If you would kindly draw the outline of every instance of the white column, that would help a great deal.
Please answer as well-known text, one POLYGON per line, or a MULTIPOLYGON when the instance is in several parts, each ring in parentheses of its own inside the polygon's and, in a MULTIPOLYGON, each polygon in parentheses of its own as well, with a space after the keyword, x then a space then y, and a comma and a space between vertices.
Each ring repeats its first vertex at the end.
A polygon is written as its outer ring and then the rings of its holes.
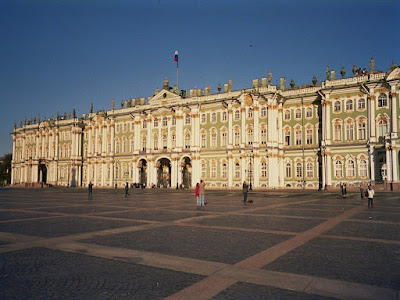
POLYGON ((392 132, 391 137, 397 138, 397 121, 398 123, 397 114, 397 108, 396 89, 396 85, 391 85, 391 116, 392 132))
POLYGON ((242 145, 246 143, 246 137, 247 133, 246 128, 246 108, 244 102, 242 102, 241 111, 241 143, 242 145))
POLYGON ((388 144, 387 142, 385 147, 386 153, 386 158, 387 176, 387 181, 390 182, 392 181, 392 157, 390 148, 388 144))
POLYGON ((228 105, 228 128, 227 132, 228 136, 228 148, 233 146, 233 134, 232 130, 233 126, 233 115, 232 106, 230 102, 228 105))
MULTIPOLYGON (((327 174, 327 176, 326 180, 328 181, 325 183, 329 186, 333 185, 332 184, 332 158, 330 153, 328 152, 326 155, 327 174)), ((305 171, 304 169, 303 172, 305 171)))
POLYGON ((183 121, 182 110, 180 109, 178 110, 176 110, 176 148, 178 149, 182 149, 183 145, 183 121))
POLYGON ((370 97, 368 98, 369 110, 368 109, 369 137, 370 141, 376 142, 376 131, 375 112, 375 97, 373 88, 371 88, 370 91, 370 97))
POLYGON ((396 182, 399 180, 398 171, 398 167, 399 163, 396 148, 396 144, 392 145, 392 151, 391 149, 392 155, 392 182, 396 182))
POLYGON ((258 154, 259 153, 255 154, 254 155, 254 156, 252 164, 253 172, 253 176, 252 181, 253 179, 253 183, 252 187, 255 188, 259 187, 260 186, 259 179, 261 174, 260 173, 261 164, 260 162, 260 158, 258 154))
POLYGON ((254 145, 255 147, 259 147, 260 140, 260 136, 259 119, 259 109, 258 100, 255 100, 255 102, 253 114, 254 114, 253 117, 254 129, 253 127, 254 145))
POLYGON ((234 172, 233 163, 233 158, 232 153, 230 150, 228 153, 228 170, 227 168, 228 174, 228 186, 229 188, 233 187, 233 176, 234 172))

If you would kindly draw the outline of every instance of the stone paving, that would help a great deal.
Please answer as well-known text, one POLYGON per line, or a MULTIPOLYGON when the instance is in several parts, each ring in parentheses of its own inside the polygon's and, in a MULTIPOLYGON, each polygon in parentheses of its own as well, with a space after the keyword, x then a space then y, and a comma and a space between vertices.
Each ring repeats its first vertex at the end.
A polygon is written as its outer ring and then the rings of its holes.
POLYGON ((0 189, 0 299, 250 299, 400 299, 400 193, 377 192, 373 208, 368 208, 365 201, 360 201, 358 193, 350 193, 345 200, 335 191, 282 190, 252 191, 249 196, 255 203, 243 204, 240 191, 230 191, 206 190, 206 207, 197 208, 193 190, 131 189, 131 197, 125 198, 123 189, 94 189, 93 200, 87 200, 87 190, 76 188, 24 189, 0 189))

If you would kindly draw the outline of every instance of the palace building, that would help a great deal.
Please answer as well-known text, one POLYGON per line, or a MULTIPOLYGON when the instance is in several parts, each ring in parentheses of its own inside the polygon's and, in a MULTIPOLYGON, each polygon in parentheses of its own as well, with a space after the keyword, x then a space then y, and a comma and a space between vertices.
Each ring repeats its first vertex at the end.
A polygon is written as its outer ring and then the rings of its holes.
POLYGON ((33 185, 41 183, 69 186, 86 186, 90 181, 97 187, 123 186, 126 182, 174 188, 180 185, 192 187, 203 178, 208 187, 223 188, 240 188, 244 180, 251 183, 253 188, 303 188, 334 187, 345 181, 348 186, 357 186, 361 182, 384 183, 391 188, 399 189, 399 146, 398 129, 400 125, 399 91, 400 87, 400 69, 393 64, 388 72, 374 71, 374 65, 372 60, 369 71, 353 70, 353 77, 337 79, 334 71, 327 70, 327 79, 319 83, 315 78, 312 85, 295 87, 293 81, 288 89, 282 77, 279 86, 272 85, 272 73, 265 78, 253 80, 251 88, 239 90, 232 89, 232 81, 218 87, 218 93, 212 94, 210 88, 190 90, 188 94, 169 87, 168 80, 164 81, 163 88, 147 99, 140 98, 123 101, 119 110, 112 101, 111 110, 94 112, 92 106, 89 113, 79 118, 74 114, 43 120, 37 119, 21 122, 18 128, 15 124, 13 133, 12 184, 33 185))

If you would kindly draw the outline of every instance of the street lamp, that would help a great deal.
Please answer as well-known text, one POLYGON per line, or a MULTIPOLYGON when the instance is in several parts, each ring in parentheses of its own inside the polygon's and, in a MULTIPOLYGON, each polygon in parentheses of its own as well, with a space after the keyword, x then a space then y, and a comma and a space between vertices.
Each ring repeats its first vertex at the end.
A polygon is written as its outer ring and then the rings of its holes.
POLYGON ((179 160, 177 157, 176 162, 176 166, 177 166, 176 170, 177 176, 176 188, 178 191, 179 187, 178 183, 179 173, 179 160))
POLYGON ((253 150, 251 150, 251 152, 246 155, 250 158, 249 171, 250 182, 249 189, 252 190, 252 170, 254 155, 253 150))

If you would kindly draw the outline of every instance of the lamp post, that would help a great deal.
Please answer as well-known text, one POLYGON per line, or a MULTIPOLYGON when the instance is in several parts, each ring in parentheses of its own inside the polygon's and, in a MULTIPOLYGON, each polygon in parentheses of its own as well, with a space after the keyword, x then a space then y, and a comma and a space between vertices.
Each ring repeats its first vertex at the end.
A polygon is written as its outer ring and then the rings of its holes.
POLYGON ((252 170, 254 155, 253 150, 251 150, 251 152, 246 155, 250 158, 249 171, 250 182, 249 189, 252 190, 252 170))
POLYGON ((179 160, 177 157, 176 162, 176 167, 177 165, 176 171, 177 175, 176 179, 177 178, 176 184, 176 188, 178 191, 179 187, 178 181, 179 175, 179 160))

